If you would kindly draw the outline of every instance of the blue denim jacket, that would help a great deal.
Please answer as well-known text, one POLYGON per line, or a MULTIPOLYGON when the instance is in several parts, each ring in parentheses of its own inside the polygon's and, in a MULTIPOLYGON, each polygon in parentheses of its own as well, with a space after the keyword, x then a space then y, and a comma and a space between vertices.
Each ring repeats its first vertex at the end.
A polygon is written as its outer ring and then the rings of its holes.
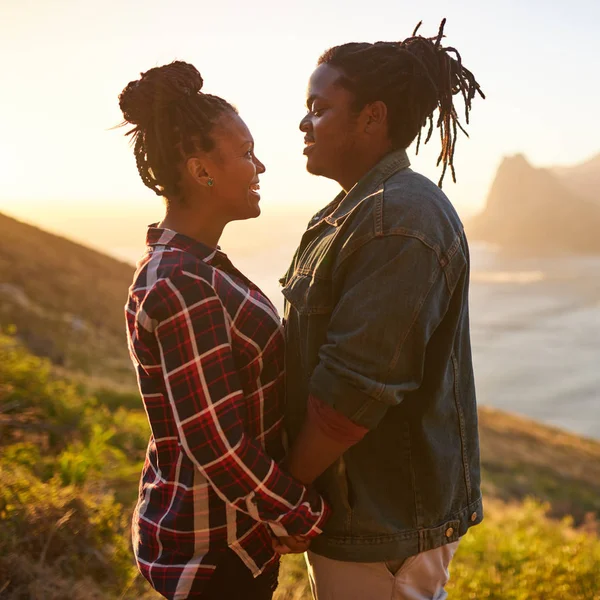
POLYGON ((369 562, 404 558, 455 541, 482 518, 477 414, 471 354, 468 310, 469 250, 461 222, 445 194, 428 179, 410 170, 405 150, 390 153, 346 194, 341 194, 311 220, 284 280, 286 330, 287 432, 292 442, 305 417, 308 397, 314 395, 371 431, 318 479, 315 485, 333 506, 333 515, 311 547, 315 552, 339 560, 369 562))

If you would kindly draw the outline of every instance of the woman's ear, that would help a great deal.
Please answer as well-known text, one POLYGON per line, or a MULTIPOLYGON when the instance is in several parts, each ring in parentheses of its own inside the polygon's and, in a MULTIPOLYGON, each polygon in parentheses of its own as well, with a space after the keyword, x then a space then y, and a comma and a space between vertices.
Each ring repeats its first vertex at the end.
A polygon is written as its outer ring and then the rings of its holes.
POLYGON ((186 169, 188 174, 194 181, 200 185, 208 187, 212 186, 212 179, 207 170, 206 161, 199 157, 189 157, 186 162, 186 169))

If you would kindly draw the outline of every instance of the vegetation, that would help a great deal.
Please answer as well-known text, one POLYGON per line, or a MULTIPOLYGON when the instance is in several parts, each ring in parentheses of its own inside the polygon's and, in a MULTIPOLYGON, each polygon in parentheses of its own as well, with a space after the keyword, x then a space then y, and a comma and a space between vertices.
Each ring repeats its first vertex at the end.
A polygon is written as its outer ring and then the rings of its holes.
MULTIPOLYGON (((130 548, 129 524, 148 435, 147 421, 137 394, 105 389, 91 390, 66 378, 56 376, 50 361, 30 354, 13 335, 0 335, 0 494, 0 597, 10 600, 95 600, 154 599, 158 597, 136 572, 130 548)), ((465 537, 453 563, 449 599, 555 600, 569 599, 600 600, 600 543, 594 514, 598 513, 600 444, 484 408, 481 417, 486 513, 485 521, 465 537)), ((276 600, 310 599, 302 556, 285 557, 276 600)))
POLYGON ((119 403, 116 392, 89 394, 80 386, 54 376, 49 361, 30 355, 12 336, 0 335, 0 515, 0 597, 9 599, 62 600, 155 597, 137 575, 129 544, 129 520, 148 435, 145 415, 138 400, 136 409, 131 409, 133 395, 122 394, 119 403))

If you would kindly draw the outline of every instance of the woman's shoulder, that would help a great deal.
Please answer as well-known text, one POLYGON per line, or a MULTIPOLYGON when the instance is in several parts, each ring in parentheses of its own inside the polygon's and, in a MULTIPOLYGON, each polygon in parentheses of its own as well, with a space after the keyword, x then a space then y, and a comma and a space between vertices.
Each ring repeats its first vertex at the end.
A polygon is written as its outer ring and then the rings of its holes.
POLYGON ((214 278, 214 268, 205 261, 189 253, 175 249, 166 249, 159 252, 148 252, 139 263, 134 280, 144 288, 151 289, 162 281, 178 281, 189 277, 206 282, 210 286, 214 278))
POLYGON ((171 304, 184 304, 189 305, 217 295, 214 284, 215 276, 215 269, 209 264, 190 254, 176 250, 166 250, 159 252, 149 252, 139 263, 129 295, 137 301, 138 306, 144 305, 145 312, 164 312, 161 308, 168 310, 171 304))

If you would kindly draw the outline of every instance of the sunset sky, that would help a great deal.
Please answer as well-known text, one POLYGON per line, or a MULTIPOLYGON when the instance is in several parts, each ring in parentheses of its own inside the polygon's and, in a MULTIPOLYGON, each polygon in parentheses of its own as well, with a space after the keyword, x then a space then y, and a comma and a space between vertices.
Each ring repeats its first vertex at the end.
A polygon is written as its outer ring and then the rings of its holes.
MULTIPOLYGON (((0 0, 0 211, 81 238, 92 224, 123 226, 136 220, 145 225, 150 217, 161 215, 162 202, 141 184, 124 131, 110 129, 121 120, 116 97, 129 80, 138 78, 139 72, 178 58, 192 63, 203 73, 205 90, 222 96, 236 105, 255 136, 257 153, 268 168, 261 182, 263 211, 268 215, 313 212, 338 192, 337 184, 307 175, 304 166, 302 134, 296 128, 304 112, 306 82, 320 53, 330 46, 349 41, 399 40, 409 36, 418 20, 423 20, 422 34, 434 35, 442 17, 448 17, 445 43, 459 48, 466 66, 473 71, 489 99, 474 102, 469 139, 458 139, 456 163, 459 183, 454 186, 448 176, 445 190, 465 217, 480 209, 502 156, 522 151, 536 167, 577 163, 600 152, 600 121, 596 118, 600 92, 598 34, 600 2, 589 0, 553 3, 536 0, 507 0, 499 4, 470 0, 416 2, 379 0, 308 0, 302 3, 221 0, 212 2, 138 0, 91 2, 83 0, 0 0)), ((413 167, 438 181, 434 162, 440 145, 435 135, 428 150, 415 159, 410 150, 413 167)))

